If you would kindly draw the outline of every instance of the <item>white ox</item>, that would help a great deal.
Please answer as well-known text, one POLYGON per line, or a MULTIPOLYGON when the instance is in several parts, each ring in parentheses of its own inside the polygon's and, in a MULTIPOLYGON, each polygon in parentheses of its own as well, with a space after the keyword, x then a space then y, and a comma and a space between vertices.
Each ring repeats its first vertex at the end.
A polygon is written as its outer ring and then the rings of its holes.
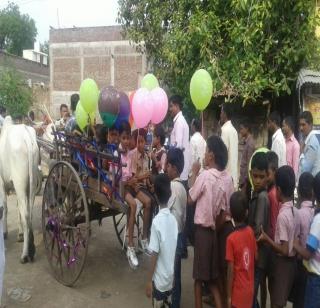
MULTIPOLYGON (((17 197, 18 210, 20 218, 19 233, 22 229, 24 239, 23 250, 21 258, 21 263, 25 263, 34 259, 35 249, 32 226, 32 212, 37 186, 37 181, 39 158, 39 149, 37 143, 35 130, 28 126, 22 124, 18 125, 13 124, 11 117, 7 116, 2 127, 0 137, 0 175, 3 181, 4 189, 7 193, 10 189, 14 189, 17 197)), ((4 234, 7 235, 7 201, 5 195, 4 206, 4 234)))

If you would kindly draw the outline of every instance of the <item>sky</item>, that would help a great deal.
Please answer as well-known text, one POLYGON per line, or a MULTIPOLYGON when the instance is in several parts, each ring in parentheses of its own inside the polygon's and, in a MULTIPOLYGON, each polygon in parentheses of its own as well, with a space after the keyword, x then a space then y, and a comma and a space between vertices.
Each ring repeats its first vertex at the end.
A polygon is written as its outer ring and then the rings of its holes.
MULTIPOLYGON (((117 16, 118 8, 117 0, 10 0, 19 5, 21 13, 26 13, 35 20, 38 33, 37 40, 41 42, 49 39, 49 27, 60 28, 94 26, 102 26, 115 25, 117 16)), ((0 9, 6 7, 8 0, 0 0, 0 9)))

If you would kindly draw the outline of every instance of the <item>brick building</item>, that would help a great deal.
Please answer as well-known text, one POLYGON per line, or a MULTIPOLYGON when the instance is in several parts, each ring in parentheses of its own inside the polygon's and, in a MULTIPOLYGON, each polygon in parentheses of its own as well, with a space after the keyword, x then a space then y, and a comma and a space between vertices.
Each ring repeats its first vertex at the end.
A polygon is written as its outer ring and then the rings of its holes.
POLYGON ((22 76, 30 86, 34 84, 41 84, 45 85, 49 84, 49 66, 41 64, 34 61, 10 54, 9 54, 2 50, 0 50, 0 68, 11 67, 15 68, 22 76))
POLYGON ((15 69, 22 77, 25 81, 26 86, 29 86, 32 90, 33 98, 32 105, 31 109, 35 112, 37 120, 43 116, 40 110, 44 110, 43 105, 45 105, 48 109, 50 100, 49 92, 50 74, 49 70, 49 66, 44 64, 40 63, 27 59, 17 56, 9 54, 2 50, 0 50, 0 71, 7 67, 11 67, 15 69))
POLYGON ((71 93, 78 92, 82 80, 86 78, 93 78, 97 83, 100 89, 106 86, 113 85, 119 90, 127 92, 137 89, 139 87, 141 78, 147 72, 147 64, 145 55, 139 54, 126 38, 123 38, 121 31, 121 26, 110 26, 106 27, 69 28, 65 29, 51 29, 49 42, 51 94, 51 112, 53 116, 57 116, 60 104, 64 103, 69 104, 71 93))

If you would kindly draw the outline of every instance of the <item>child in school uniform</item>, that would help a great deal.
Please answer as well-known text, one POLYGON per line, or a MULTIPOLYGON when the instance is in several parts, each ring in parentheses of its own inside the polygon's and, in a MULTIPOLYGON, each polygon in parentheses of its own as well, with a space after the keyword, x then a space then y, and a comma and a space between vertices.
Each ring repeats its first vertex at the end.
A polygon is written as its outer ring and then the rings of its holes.
MULTIPOLYGON (((272 151, 268 151, 266 154, 268 165, 268 171, 267 190, 269 201, 269 236, 274 240, 275 227, 278 214, 279 214, 280 204, 277 198, 275 182, 275 174, 278 168, 278 164, 279 160, 278 155, 272 151)), ((272 271, 273 264, 275 257, 274 253, 270 248, 269 253, 269 257, 268 265, 265 271, 265 277, 262 277, 260 284, 260 300, 261 298, 260 307, 262 308, 266 308, 267 296, 267 279, 272 271)))
POLYGON ((269 234, 272 239, 274 239, 275 228, 276 224, 277 217, 279 213, 280 208, 280 204, 277 198, 276 188, 275 183, 275 174, 278 168, 278 163, 279 159, 277 154, 272 151, 270 151, 266 153, 266 155, 268 163, 268 179, 267 188, 269 200, 270 208, 270 223, 269 234))
POLYGON ((119 132, 116 126, 114 125, 107 130, 107 139, 108 143, 113 145, 117 146, 119 142, 119 132))
POLYGON ((165 172, 164 171, 166 160, 166 151, 164 147, 165 137, 165 132, 162 126, 156 126, 154 130, 153 145, 152 144, 153 150, 150 156, 151 156, 152 164, 152 174, 155 175, 165 172))
POLYGON ((222 308, 222 302, 221 295, 219 291, 218 282, 219 275, 218 244, 216 229, 216 221, 223 211, 227 211, 227 205, 224 198, 226 190, 233 185, 232 177, 225 169, 227 164, 228 158, 227 150, 221 138, 216 136, 210 136, 207 141, 207 146, 204 161, 204 165, 205 169, 198 175, 200 168, 194 165, 192 175, 196 178, 193 185, 189 191, 189 204, 195 204, 195 214, 194 218, 195 228, 194 257, 193 271, 195 299, 195 308, 202 308, 202 284, 206 283, 210 290, 215 302, 215 307, 222 308))
POLYGON ((177 220, 178 226, 178 237, 176 254, 175 259, 174 279, 174 283, 172 297, 172 308, 180 308, 181 290, 181 261, 185 247, 184 248, 183 234, 186 218, 187 194, 186 190, 183 184, 180 179, 180 174, 182 173, 184 166, 184 158, 183 151, 178 148, 173 148, 169 150, 167 155, 166 172, 171 181, 171 187, 172 195, 168 205, 168 207, 177 220))
POLYGON ((319 307, 320 303, 320 214, 319 210, 320 200, 320 172, 314 177, 314 187, 313 185, 314 194, 317 205, 317 207, 315 211, 315 215, 312 221, 310 230, 306 242, 306 246, 302 246, 300 238, 296 238, 294 242, 294 247, 297 252, 306 260, 304 264, 307 271, 307 279, 305 291, 304 302, 304 308, 312 308, 319 307))
POLYGON ((146 137, 146 131, 143 129, 139 129, 133 133, 135 139, 137 140, 136 147, 134 150, 130 151, 130 160, 131 170, 133 177, 131 184, 131 188, 130 192, 133 197, 138 199, 143 205, 144 210, 143 213, 143 229, 142 240, 140 241, 140 245, 143 251, 147 253, 148 241, 148 233, 150 224, 150 220, 152 201, 149 189, 151 189, 150 178, 150 163, 148 155, 145 151, 146 137))
POLYGON ((228 281, 227 279, 228 308, 236 307, 237 308, 251 308, 253 303, 254 293, 254 269, 255 259, 257 256, 257 249, 256 240, 252 228, 246 225, 245 221, 247 217, 247 203, 246 196, 241 192, 234 192, 230 199, 230 208, 232 217, 235 224, 235 230, 227 237, 226 254, 226 259, 228 263, 228 281))
MULTIPOLYGON (((303 247, 306 247, 307 239, 309 233, 311 225, 314 215, 313 194, 314 178, 312 174, 308 172, 305 172, 300 175, 298 185, 298 197, 301 203, 300 208, 298 212, 300 219, 300 242, 303 247)), ((292 297, 293 304, 293 308, 298 308, 303 307, 304 303, 305 288, 307 279, 307 272, 300 257, 298 257, 297 262, 297 270, 293 289, 291 293, 292 297)))
POLYGON ((121 184, 124 188, 123 196, 129 207, 128 228, 128 241, 127 252, 126 252, 129 264, 134 270, 139 264, 136 254, 134 245, 133 240, 134 226, 135 222, 136 212, 137 205, 135 200, 131 193, 131 188, 135 183, 135 182, 132 176, 131 166, 131 162, 129 148, 129 141, 131 137, 131 129, 129 123, 124 121, 121 124, 119 128, 119 136, 120 142, 119 149, 121 157, 122 169, 122 173, 121 184))
POLYGON ((281 204, 280 210, 277 219, 275 231, 275 238, 273 241, 261 227, 261 234, 258 240, 258 243, 267 243, 276 254, 275 262, 271 276, 269 279, 270 289, 271 307, 276 308, 285 307, 293 284, 296 271, 296 252, 293 247, 294 239, 300 235, 300 221, 298 211, 293 205, 293 201, 295 186, 295 175, 293 169, 289 166, 282 166, 276 171, 275 180, 277 191, 277 197, 281 204))
POLYGON ((153 308, 171 308, 171 300, 174 277, 174 265, 178 234, 178 227, 176 218, 171 213, 167 206, 171 193, 170 180, 166 174, 160 174, 155 179, 155 193, 160 204, 160 210, 153 220, 151 230, 149 249, 151 253, 151 265, 146 290, 146 294, 149 299, 152 295, 153 308))
MULTIPOLYGON (((251 167, 251 171, 250 171, 253 184, 253 193, 249 204, 248 223, 253 230, 257 240, 259 238, 261 225, 268 232, 270 223, 269 218, 270 205, 267 191, 268 173, 268 162, 266 153, 258 152, 252 157, 251 167)), ((258 257, 255 268, 254 295, 254 302, 253 307, 259 307, 257 297, 259 286, 266 280, 267 268, 269 260, 269 248, 266 244, 262 243, 258 245, 258 257)))

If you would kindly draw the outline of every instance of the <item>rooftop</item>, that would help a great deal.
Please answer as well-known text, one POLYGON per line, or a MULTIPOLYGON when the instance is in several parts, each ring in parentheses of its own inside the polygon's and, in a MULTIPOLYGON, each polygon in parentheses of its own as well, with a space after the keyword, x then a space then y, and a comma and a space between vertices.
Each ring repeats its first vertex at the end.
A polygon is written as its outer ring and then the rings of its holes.
POLYGON ((113 26, 88 27, 83 27, 63 28, 57 29, 51 28, 49 35, 49 43, 58 43, 81 42, 86 42, 109 41, 118 41, 125 40, 122 34, 122 27, 118 25, 113 26))

